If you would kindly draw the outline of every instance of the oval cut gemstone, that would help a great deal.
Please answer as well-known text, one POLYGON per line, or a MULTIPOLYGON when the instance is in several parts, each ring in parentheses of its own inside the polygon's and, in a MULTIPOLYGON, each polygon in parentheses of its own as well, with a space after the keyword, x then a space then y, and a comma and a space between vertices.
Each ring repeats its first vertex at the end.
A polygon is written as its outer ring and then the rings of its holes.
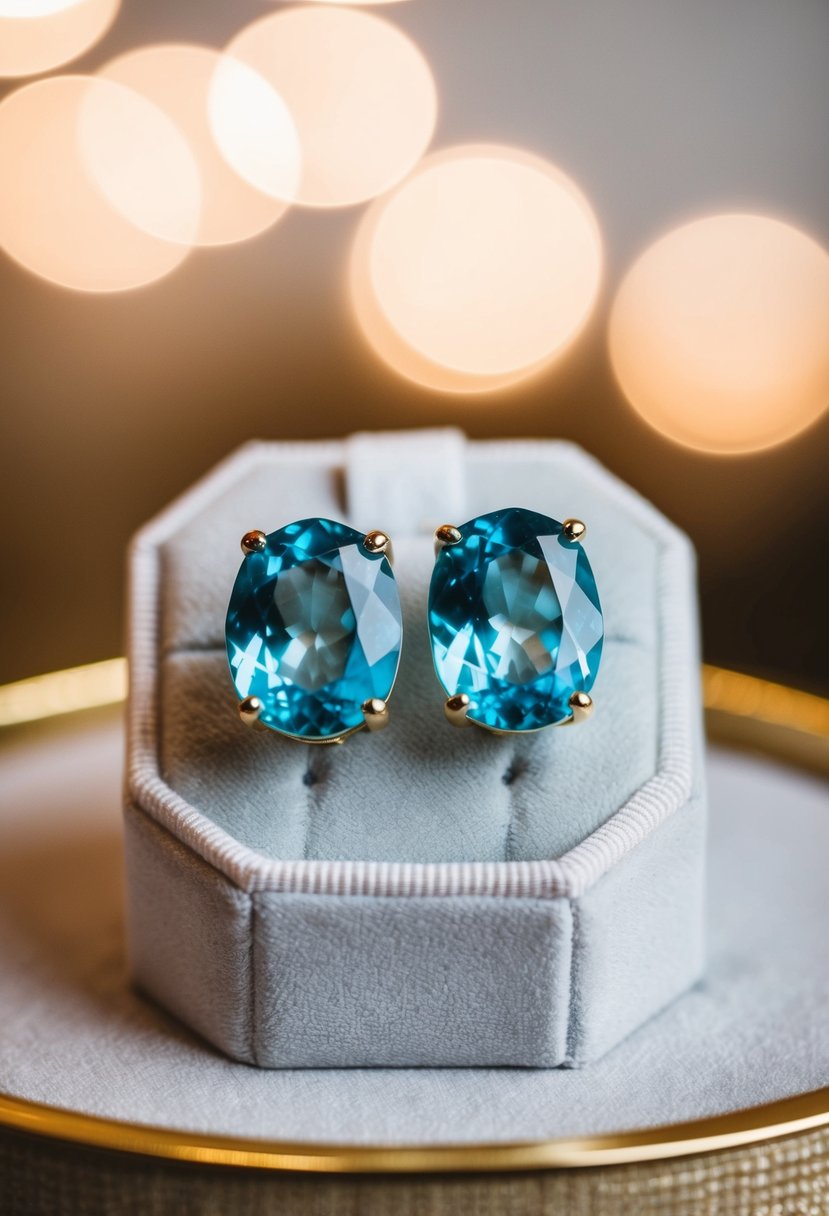
POLYGON ((370 698, 388 699, 395 679, 401 647, 402 619, 397 586, 388 560, 382 553, 372 554, 362 545, 366 535, 338 522, 317 518, 294 522, 268 535, 264 551, 245 556, 231 594, 226 623, 226 644, 232 677, 240 700, 255 695, 264 705, 258 721, 272 729, 308 740, 333 738, 363 724, 362 703, 370 698))
POLYGON ((573 715, 567 701, 574 692, 588 692, 594 683, 602 652, 603 620, 593 572, 580 542, 567 540, 561 523, 525 509, 507 508, 474 519, 458 528, 462 540, 438 552, 429 593, 429 624, 434 663, 439 680, 450 697, 463 692, 470 697, 469 718, 491 729, 506 731, 534 730, 568 720, 573 715))

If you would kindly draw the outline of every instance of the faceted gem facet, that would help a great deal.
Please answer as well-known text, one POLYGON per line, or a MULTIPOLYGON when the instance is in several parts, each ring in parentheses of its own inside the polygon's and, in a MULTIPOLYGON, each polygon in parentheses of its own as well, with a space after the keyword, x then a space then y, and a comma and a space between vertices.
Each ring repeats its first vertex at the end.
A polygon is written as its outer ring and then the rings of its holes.
POLYGON ((401 646, 402 621, 398 590, 388 559, 381 553, 371 553, 362 545, 366 535, 338 522, 317 518, 297 521, 268 535, 263 551, 246 554, 233 588, 226 621, 226 643, 232 678, 240 699, 255 696, 264 706, 258 720, 271 729, 309 740, 332 738, 363 724, 362 703, 371 698, 388 699, 396 676, 401 646))
POLYGON ((507 508, 474 519, 459 527, 460 542, 441 548, 436 559, 429 595, 429 627, 435 670, 448 696, 464 693, 470 697, 469 718, 493 729, 505 731, 535 730, 570 719, 569 697, 575 692, 588 692, 596 679, 603 643, 603 618, 592 570, 580 542, 568 540, 560 522, 521 508, 507 508))

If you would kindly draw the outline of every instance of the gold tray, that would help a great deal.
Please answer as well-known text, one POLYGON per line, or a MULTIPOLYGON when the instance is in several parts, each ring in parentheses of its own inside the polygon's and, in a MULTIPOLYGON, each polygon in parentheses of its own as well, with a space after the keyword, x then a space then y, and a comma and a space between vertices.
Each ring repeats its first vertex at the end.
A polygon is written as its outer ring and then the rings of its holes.
MULTIPOLYGON (((829 1087, 771 1103, 695 1121, 598 1136, 513 1143, 406 1147, 339 1146, 211 1136, 99 1118, 0 1094, 0 1127, 84 1145, 158 1158, 206 1165, 331 1174, 463 1173, 528 1171, 647 1162, 720 1151, 796 1135, 829 1126, 829 1087)), ((803 768, 829 775, 829 700, 741 674, 708 666, 702 672, 708 737, 733 746, 750 747, 803 768)), ((0 728, 117 703, 126 692, 125 660, 117 659, 0 687, 0 728)))

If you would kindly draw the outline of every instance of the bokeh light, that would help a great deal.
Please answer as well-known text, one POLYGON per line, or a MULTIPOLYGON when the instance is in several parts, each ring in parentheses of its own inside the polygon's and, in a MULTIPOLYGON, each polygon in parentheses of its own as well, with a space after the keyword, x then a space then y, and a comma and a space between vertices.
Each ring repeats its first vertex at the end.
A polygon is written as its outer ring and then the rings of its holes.
POLYGON ((255 191, 266 195, 276 202, 279 215, 298 192, 302 160, 298 133, 292 117, 281 97, 252 67, 226 54, 220 57, 210 83, 207 99, 208 122, 213 145, 233 173, 255 191))
POLYGON ((78 5, 81 0, 0 0, 0 17, 29 18, 35 18, 51 14, 78 5))
POLYGON ((675 229, 651 245, 633 265, 620 286, 612 311, 609 335, 611 361, 625 397, 651 426, 669 438, 690 447, 717 453, 743 453, 785 442, 817 419, 829 403, 829 254, 807 235, 784 222, 760 215, 726 214, 703 218, 675 229))
MULTIPOLYGON (((431 139, 436 121, 437 99, 433 76, 421 52, 403 32, 379 17, 352 9, 319 4, 266 15, 245 28, 226 48, 229 55, 248 64, 268 81, 287 105, 298 131, 302 157, 301 178, 289 201, 316 207, 336 207, 362 202, 394 186, 419 161, 431 139)), ((238 158, 217 127, 216 138, 231 163, 261 189, 277 193, 266 162, 253 173, 238 158)))
POLYGON ((0 196, 0 245, 21 264, 42 277, 68 287, 92 292, 125 290, 158 279, 176 267, 188 253, 187 234, 195 235, 199 217, 200 187, 197 168, 185 140, 169 118, 148 100, 115 82, 78 76, 59 76, 32 83, 12 93, 0 105, 0 176, 5 184, 0 196), (145 225, 151 216, 155 225, 175 231, 178 243, 159 240, 115 210, 88 174, 81 146, 98 138, 98 159, 110 158, 110 183, 124 198, 131 195, 130 212, 145 225))
POLYGON ((599 227, 589 203, 573 181, 553 165, 522 150, 499 146, 471 145, 448 149, 429 157, 393 194, 376 202, 365 215, 352 250, 350 281, 352 298, 359 323, 374 350, 398 372, 422 384, 447 392, 487 392, 540 371, 564 352, 584 326, 596 302, 603 267, 599 227))
MULTIPOLYGON (((274 223, 288 209, 284 200, 255 188, 232 168, 217 146, 208 117, 208 101, 219 112, 225 145, 234 149, 235 158, 252 165, 257 158, 280 166, 286 194, 296 188, 299 175, 299 149, 295 129, 284 103, 250 67, 207 47, 180 44, 147 46, 120 56, 106 65, 98 75, 129 87, 150 100, 168 115, 184 135, 199 168, 202 190, 202 207, 195 243, 202 245, 226 244, 248 238, 274 223)), ((93 141, 87 163, 112 203, 129 214, 132 199, 123 197, 116 186, 107 188, 109 158, 95 153, 102 150, 100 140, 93 141)), ((175 233, 163 228, 169 216, 133 216, 134 222, 165 239, 177 239, 175 233)))
POLYGON ((119 0, 10 0, 0 0, 0 76, 13 77, 32 75, 50 70, 76 58, 101 39, 113 22, 120 6, 119 0))

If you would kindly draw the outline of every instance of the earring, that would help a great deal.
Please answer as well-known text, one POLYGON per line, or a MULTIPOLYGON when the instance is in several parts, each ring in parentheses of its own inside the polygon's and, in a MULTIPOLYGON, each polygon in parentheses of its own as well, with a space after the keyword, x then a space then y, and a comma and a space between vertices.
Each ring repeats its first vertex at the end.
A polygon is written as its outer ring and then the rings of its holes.
POLYGON ((294 522, 269 534, 251 530, 242 539, 243 561, 232 590, 226 620, 227 653, 242 722, 257 729, 269 729, 300 741, 311 743, 339 743, 359 729, 380 730, 388 724, 388 701, 398 670, 402 636, 402 619, 397 585, 391 567, 391 541, 381 530, 365 534, 328 519, 312 518, 294 522))
POLYGON ((603 618, 594 577, 582 544, 587 529, 580 520, 567 519, 563 523, 521 508, 509 508, 482 515, 460 526, 444 525, 435 531, 435 561, 429 593, 428 624, 436 674, 448 697, 444 711, 451 724, 462 727, 473 723, 499 733, 532 731, 585 719, 593 709, 590 691, 599 668, 603 639, 603 618))

